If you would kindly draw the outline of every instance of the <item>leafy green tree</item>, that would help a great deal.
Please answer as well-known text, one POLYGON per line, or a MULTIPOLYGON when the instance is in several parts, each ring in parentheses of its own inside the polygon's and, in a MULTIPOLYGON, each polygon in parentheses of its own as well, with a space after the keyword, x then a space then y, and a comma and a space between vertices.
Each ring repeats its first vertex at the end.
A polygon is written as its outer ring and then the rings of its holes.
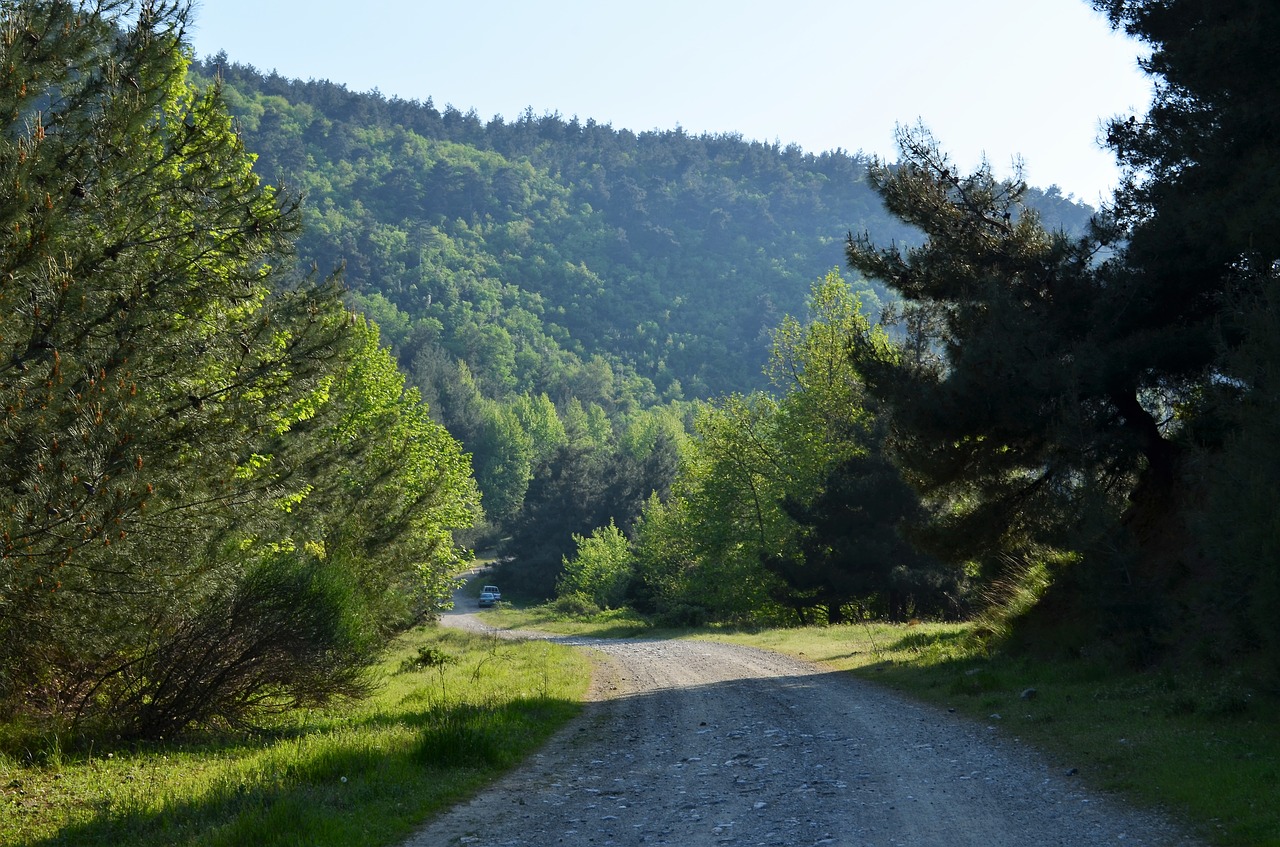
POLYGON ((326 403, 281 438, 279 454, 261 471, 287 491, 282 526, 262 539, 278 549, 286 538, 293 549, 311 548, 328 561, 339 561, 354 576, 364 604, 364 615, 383 633, 410 621, 415 614, 434 608, 467 559, 454 543, 453 532, 470 526, 480 517, 479 496, 468 455, 442 425, 432 419, 415 390, 409 389, 390 352, 380 346, 378 330, 360 317, 351 318, 352 350, 336 370, 326 403))
POLYGON ((482 437, 475 450, 480 459, 476 471, 478 485, 485 494, 485 508, 488 519, 503 526, 519 512, 532 474, 534 455, 533 439, 521 426, 517 413, 513 407, 494 403, 488 407, 482 437))
POLYGON ((612 425, 602 408, 594 403, 585 405, 574 395, 565 405, 561 416, 569 445, 588 451, 598 451, 604 449, 612 442, 614 434, 612 425))
MULTIPOLYGON (((862 382, 850 352, 857 344, 890 356, 891 348, 882 330, 871 326, 847 284, 834 271, 812 286, 808 323, 785 317, 775 335, 769 374, 781 394, 777 399, 762 393, 727 398, 697 416, 694 439, 685 448, 671 498, 664 504, 651 501, 637 531, 641 604, 706 611, 710 616, 745 619, 777 617, 785 607, 803 617, 813 608, 822 606, 829 621, 841 621, 844 605, 890 589, 889 581, 845 579, 809 542, 817 531, 797 522, 840 467, 870 450, 869 428, 875 419, 864 400, 862 382), (684 543, 671 543, 672 535, 686 535, 684 543), (672 551, 682 551, 683 561, 673 560, 672 551)), ((910 569, 919 559, 905 557, 885 567, 910 569)), ((903 511, 888 525, 890 531, 910 514, 903 511)), ((870 497, 883 497, 884 491, 856 491, 870 497)), ((849 503, 849 510, 869 508, 867 504, 849 503)), ((849 485, 841 493, 856 493, 849 485)))
POLYGON ((438 345, 428 344, 418 351, 409 370, 413 374, 412 383, 440 421, 465 444, 473 445, 479 442, 485 423, 486 399, 481 392, 469 367, 464 361, 459 361, 438 345))
POLYGON ((589 536, 573 535, 577 550, 573 558, 564 558, 563 573, 557 583, 557 596, 578 596, 589 599, 595 606, 604 609, 616 608, 623 602, 632 571, 632 556, 628 539, 611 520, 606 526, 596 528, 589 536))
POLYGON ((664 499, 655 492, 645 504, 634 528, 635 579, 629 593, 629 603, 639 611, 675 625, 700 625, 707 622, 717 610, 713 609, 711 598, 699 593, 692 587, 697 575, 694 571, 700 561, 690 524, 688 504, 679 494, 671 493, 664 499))
POLYGON ((568 436, 554 404, 544 392, 536 396, 525 395, 517 400, 514 410, 523 429, 530 436, 533 453, 533 460, 535 464, 545 463, 557 449, 568 443, 568 436))
POLYGON ((873 411, 867 407, 861 376, 849 351, 861 344, 889 356, 890 344, 882 328, 872 326, 864 311, 862 303, 839 273, 833 270, 811 286, 806 323, 787 315, 773 335, 772 353, 767 373, 780 398, 774 429, 778 452, 785 457, 784 486, 788 496, 803 498, 810 491, 816 490, 832 465, 866 450, 864 434, 873 421, 873 411))
POLYGON ((653 453, 663 441, 670 442, 677 450, 687 441, 688 435, 684 417, 687 409, 691 408, 691 404, 683 403, 640 410, 631 414, 624 420, 619 433, 619 449, 623 454, 639 459, 653 453))
MULTIPOLYGON (((681 460, 680 469, 671 491, 675 505, 667 511, 680 531, 688 533, 691 558, 680 567, 684 582, 681 603, 706 607, 714 618, 729 620, 770 619, 780 610, 771 598, 779 582, 761 567, 761 557, 768 552, 781 553, 792 537, 790 523, 780 508, 783 457, 776 450, 771 426, 776 420, 776 401, 760 393, 749 397, 731 396, 697 415, 694 436, 681 460)), ((669 531, 671 524, 655 523, 669 531)), ((670 573, 670 566, 658 569, 670 573)))

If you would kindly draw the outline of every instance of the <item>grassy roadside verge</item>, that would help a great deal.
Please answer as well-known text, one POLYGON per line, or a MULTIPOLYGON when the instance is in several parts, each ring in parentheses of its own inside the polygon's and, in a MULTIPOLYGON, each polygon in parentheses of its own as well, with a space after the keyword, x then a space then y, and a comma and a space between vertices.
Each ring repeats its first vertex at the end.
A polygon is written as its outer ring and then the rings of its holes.
POLYGON ((56 738, 23 737, 12 728, 0 729, 0 844, 147 847, 163 845, 389 845, 404 839, 430 815, 459 801, 522 759, 577 711, 589 677, 588 658, 568 648, 544 642, 521 643, 424 626, 401 637, 377 670, 383 685, 370 701, 299 714, 258 733, 111 749, 64 749, 56 738))
POLYGON ((1138 804, 1161 808, 1187 821, 1213 843, 1229 847, 1280 847, 1280 723, 1275 720, 1280 701, 1254 689, 1244 674, 1207 675, 1188 672, 1125 673, 1098 663, 1035 661, 985 653, 968 646, 968 625, 865 625, 752 631, 706 630, 697 633, 645 632, 643 621, 621 612, 593 621, 562 619, 545 610, 502 611, 494 622, 500 626, 604 637, 691 637, 730 641, 774 650, 848 672, 996 728, 1005 737, 1019 739, 1044 751, 1052 763, 1098 790, 1120 794, 1138 804))

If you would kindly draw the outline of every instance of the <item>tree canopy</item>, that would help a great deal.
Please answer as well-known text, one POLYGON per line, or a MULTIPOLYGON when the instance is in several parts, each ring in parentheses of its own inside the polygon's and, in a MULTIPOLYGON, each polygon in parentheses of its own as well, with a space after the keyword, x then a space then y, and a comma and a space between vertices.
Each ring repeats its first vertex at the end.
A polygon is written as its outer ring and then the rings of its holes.
MULTIPOLYGON (((1274 157, 1270 140, 1278 112, 1271 96, 1280 68, 1262 41, 1274 30, 1276 11, 1264 3, 1213 4, 1188 0, 1095 2, 1116 24, 1154 47, 1144 65, 1156 78, 1156 99, 1146 118, 1120 117, 1110 123, 1108 141, 1127 170, 1124 184, 1084 237, 1049 228, 1026 202, 1024 184, 996 181, 985 167, 970 175, 958 173, 924 130, 902 131, 900 162, 874 164, 871 179, 891 210, 927 236, 920 246, 879 246, 874 236, 849 237, 846 256, 853 268, 887 283, 901 298, 910 355, 859 354, 870 393, 892 409, 891 451, 934 512, 919 538, 938 556, 977 564, 991 578, 1013 580, 1033 562, 1056 562, 1058 578, 1038 616, 1074 630, 1076 640, 1106 636, 1143 661, 1173 647, 1182 633, 1212 625, 1213 605, 1247 585, 1274 585, 1271 564, 1245 514, 1226 512, 1224 466, 1239 469, 1243 444, 1266 445, 1272 437, 1259 412, 1264 406, 1276 262, 1274 157), (1234 564, 1213 550, 1215 543, 1234 550, 1234 564), (1243 535, 1254 540, 1239 546, 1226 539, 1243 535)), ((1212 648, 1219 655, 1257 642, 1247 627, 1212 648)), ((1277 491, 1254 476, 1252 495, 1274 505, 1277 491)))
POLYGON ((873 326, 847 284, 834 270, 812 286, 807 321, 785 318, 774 335, 769 371, 777 392, 731 395, 699 411, 694 436, 683 451, 670 499, 649 501, 635 530, 635 599, 640 606, 680 623, 706 619, 843 622, 851 614, 955 613, 944 596, 959 580, 911 549, 906 533, 924 508, 881 451, 879 410, 865 394, 863 378, 851 351, 862 346, 890 358, 896 349, 882 327, 873 326), (928 570, 938 571, 932 588, 921 575, 928 570))
POLYGON ((291 245, 300 223, 297 203, 260 183, 216 87, 196 88, 187 81, 185 3, 110 1, 89 4, 29 1, 4 5, 0 63, 7 69, 0 99, 5 120, 0 137, 0 401, 5 417, 0 437, 4 482, 0 495, 0 702, 7 708, 43 712, 146 736, 360 689, 359 673, 380 631, 406 612, 385 603, 388 585, 431 598, 442 591, 459 560, 448 531, 470 524, 476 501, 467 462, 456 443, 417 406, 376 335, 347 311, 334 284, 296 277, 291 245))
MULTIPOLYGON (((220 80, 227 103, 264 176, 304 194, 299 255, 323 268, 342 266, 350 304, 377 322, 434 416, 472 452, 488 521, 474 536, 477 543, 495 542, 516 532, 528 544, 519 528, 537 525, 525 508, 526 492, 548 492, 555 463, 527 459, 530 433, 515 426, 511 408, 545 395, 563 417, 573 401, 604 413, 621 441, 638 413, 725 394, 766 389, 770 339, 785 315, 802 315, 810 282, 840 261, 841 234, 866 228, 903 243, 919 239, 911 227, 886 214, 866 180, 867 157, 839 150, 811 155, 794 146, 751 142, 734 135, 691 135, 679 130, 636 132, 553 114, 484 121, 446 106, 350 91, 335 82, 290 80, 215 56, 195 65, 203 79, 220 80)), ((1054 191, 1029 191, 1046 215, 1080 231, 1091 211, 1054 191)), ((884 287, 857 279, 850 281, 873 316, 886 300, 884 287)), ((592 529, 575 523, 547 551, 551 568, 572 548, 570 535, 592 529)), ((605 512, 622 528, 630 518, 605 512)))

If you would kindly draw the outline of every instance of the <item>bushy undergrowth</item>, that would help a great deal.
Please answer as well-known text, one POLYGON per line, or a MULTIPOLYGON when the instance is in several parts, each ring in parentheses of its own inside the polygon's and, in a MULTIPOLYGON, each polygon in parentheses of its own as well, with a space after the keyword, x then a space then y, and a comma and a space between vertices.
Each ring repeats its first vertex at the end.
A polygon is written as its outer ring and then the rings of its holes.
POLYGON ((525 756, 576 711, 589 676, 585 658, 564 647, 544 642, 519 643, 434 628, 421 628, 402 637, 384 657, 376 673, 377 691, 371 698, 336 709, 290 712, 266 728, 229 735, 200 735, 145 744, 76 747, 55 735, 42 735, 18 725, 0 726, 0 844, 147 847, 154 845, 371 845, 399 843, 432 812, 444 808, 525 756))

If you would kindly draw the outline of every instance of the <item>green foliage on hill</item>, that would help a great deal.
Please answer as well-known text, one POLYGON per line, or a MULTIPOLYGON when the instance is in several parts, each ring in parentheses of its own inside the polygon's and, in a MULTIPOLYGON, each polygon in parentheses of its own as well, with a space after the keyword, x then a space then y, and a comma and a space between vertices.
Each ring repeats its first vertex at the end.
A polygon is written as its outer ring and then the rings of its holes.
MULTIPOLYGON (((484 121, 454 109, 349 91, 334 82, 289 80, 216 57, 196 64, 205 79, 218 78, 247 146, 258 153, 257 172, 304 195, 299 256, 323 270, 341 266, 351 303, 377 322, 434 415, 473 453, 493 537, 516 531, 527 555, 550 539, 525 534, 539 508, 568 521, 545 553, 541 591, 548 594, 573 533, 585 534, 614 517, 622 528, 629 519, 618 500, 619 451, 642 410, 765 387, 771 334, 787 314, 802 314, 810 284, 839 262, 844 235, 867 230, 904 243, 916 238, 913 228, 887 215, 865 178, 866 158, 840 151, 809 155, 796 147, 747 141, 737 136, 691 136, 679 130, 640 133, 551 114, 484 121), (531 433, 516 410, 545 397, 562 417, 574 401, 610 420, 614 440, 594 460, 580 450, 530 451, 531 433), (572 484, 595 494, 570 505, 557 492, 572 484), (524 507, 528 487, 547 502, 524 507)), ((1090 212, 1053 191, 1035 193, 1047 216, 1078 231, 1090 212)), ((861 300, 874 317, 886 295, 880 285, 854 281, 861 300)), ((670 408, 676 418, 691 418, 687 409, 670 408)))
POLYGON ((550 116, 484 123, 455 111, 349 92, 336 84, 288 81, 220 62, 202 67, 206 74, 220 73, 249 149, 259 150, 258 170, 269 180, 293 186, 307 198, 300 254, 324 268, 345 264, 344 280, 359 296, 377 301, 408 366, 416 349, 432 343, 467 363, 486 396, 500 398, 514 391, 600 402, 588 380, 574 377, 595 355, 603 356, 631 401, 703 396, 758 384, 766 346, 760 332, 802 305, 808 281, 839 260, 840 239, 849 228, 860 229, 878 214, 876 201, 862 183, 863 159, 839 153, 818 157, 732 138, 694 138, 679 132, 641 134, 550 116))
MULTIPOLYGON (((399 349, 406 367, 421 347, 435 344, 468 365, 486 397, 545 392, 558 402, 576 395, 583 403, 707 397, 762 386, 769 332, 785 314, 801 314, 810 282, 839 262, 844 234, 869 230, 887 239, 912 241, 912 230, 886 214, 865 179, 866 158, 840 151, 819 154, 727 136, 692 136, 678 130, 640 133, 548 114, 482 122, 473 114, 348 90, 335 83, 285 80, 217 57, 197 67, 220 78, 247 145, 259 154, 258 170, 270 181, 291 186, 306 197, 300 255, 326 269, 343 263, 345 281, 399 349), (593 385, 591 359, 600 355, 613 371, 615 386, 593 385)), ((1052 190, 1039 196, 1054 219, 1071 229, 1083 227, 1089 211, 1052 190)), ((864 301, 874 310, 885 290, 859 283, 864 301)))
POLYGON ((586 539, 577 535, 578 549, 558 587, 562 600, 579 597, 605 607, 624 597, 638 610, 673 624, 684 625, 714 620, 741 622, 843 622, 851 616, 955 615, 962 611, 963 570, 913 552, 904 533, 927 511, 882 451, 886 419, 868 397, 852 351, 863 345, 891 356, 897 350, 881 326, 873 326, 845 281, 834 271, 812 286, 806 322, 787 317, 773 335, 769 374, 773 391, 731 395, 698 410, 691 438, 683 445, 669 495, 647 500, 626 541, 612 524, 586 539), (608 592, 587 584, 584 573, 597 578, 607 572, 608 592))

